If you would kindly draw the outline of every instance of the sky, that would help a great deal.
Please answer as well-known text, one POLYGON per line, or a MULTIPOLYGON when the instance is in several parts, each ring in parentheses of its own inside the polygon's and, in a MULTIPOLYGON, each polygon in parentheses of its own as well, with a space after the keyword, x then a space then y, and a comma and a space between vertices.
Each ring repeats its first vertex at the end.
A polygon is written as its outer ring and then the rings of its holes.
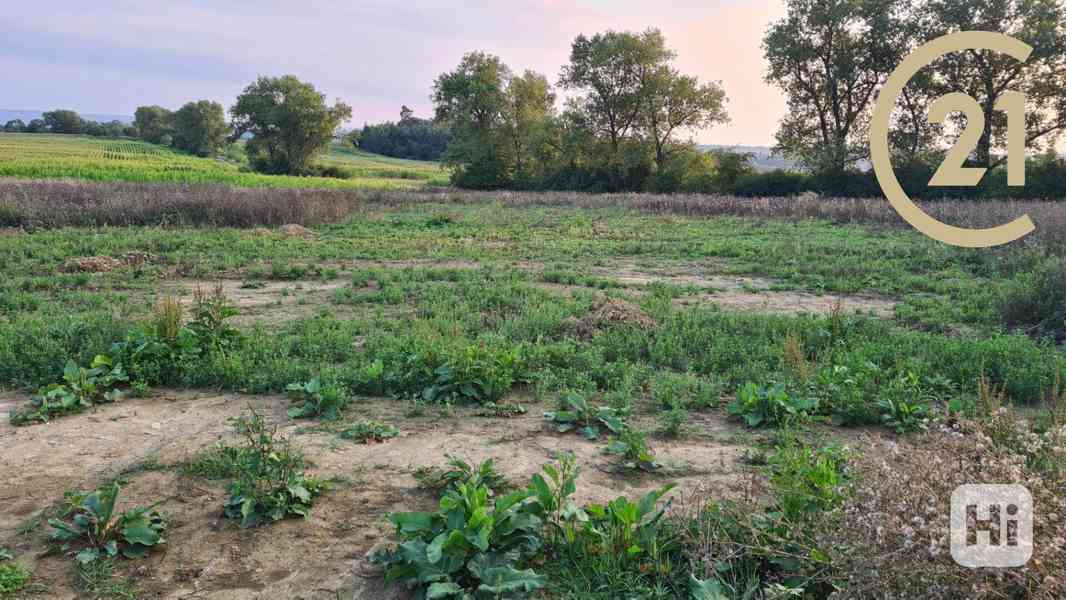
POLYGON ((175 109, 188 100, 211 99, 229 107, 241 90, 259 75, 293 75, 310 82, 331 99, 342 99, 353 107, 352 125, 397 119, 403 103, 425 118, 431 115, 430 91, 434 77, 455 67, 465 52, 479 49, 499 56, 517 73, 530 68, 556 81, 575 37, 611 29, 636 31, 658 27, 678 56, 676 67, 705 81, 720 81, 727 92, 731 123, 695 134, 697 142, 716 144, 770 145, 785 104, 782 94, 763 82, 762 35, 769 23, 784 13, 782 0, 672 0, 664 3, 639 0, 467 0, 461 3, 439 0, 360 0, 356 2, 321 0, 186 0, 182 2, 130 0, 52 0, 46 19, 32 2, 10 3, 0 15, 0 108, 34 110, 69 108, 82 113, 132 114, 138 105, 157 104, 175 109))

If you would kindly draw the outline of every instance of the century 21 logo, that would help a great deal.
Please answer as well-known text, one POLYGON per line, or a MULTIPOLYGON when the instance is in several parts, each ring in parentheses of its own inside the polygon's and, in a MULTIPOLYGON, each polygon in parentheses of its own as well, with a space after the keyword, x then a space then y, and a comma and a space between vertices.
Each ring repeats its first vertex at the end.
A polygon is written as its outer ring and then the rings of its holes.
MULTIPOLYGON (((908 56, 890 76, 878 97, 871 124, 871 158, 877 178, 886 197, 898 213, 909 223, 925 235, 948 244, 965 247, 990 247, 1005 244, 1028 235, 1036 228, 1027 214, 1009 223, 988 229, 973 229, 950 226, 928 215, 910 199, 896 178, 891 162, 888 141, 891 113, 905 86, 918 71, 946 54, 968 50, 990 50, 1006 54, 1023 63, 1033 50, 1030 46, 1016 39, 999 33, 971 31, 946 35, 923 45, 908 56)), ((952 93, 937 99, 930 108, 929 122, 943 122, 951 112, 963 112, 967 118, 967 127, 930 182, 930 186, 975 186, 984 176, 986 168, 963 168, 963 163, 983 133, 984 114, 976 99, 961 93, 952 93)), ((1007 114, 1008 185, 1020 186, 1025 184, 1025 95, 1019 92, 1009 92, 1002 96, 994 108, 1007 114)))

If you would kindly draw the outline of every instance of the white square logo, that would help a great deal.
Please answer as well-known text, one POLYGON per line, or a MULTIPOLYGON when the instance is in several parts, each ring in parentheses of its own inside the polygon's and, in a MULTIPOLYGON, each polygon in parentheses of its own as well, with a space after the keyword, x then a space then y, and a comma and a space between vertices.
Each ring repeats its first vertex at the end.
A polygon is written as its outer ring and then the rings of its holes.
POLYGON ((1024 566, 1033 555, 1033 499, 1028 489, 1019 485, 962 485, 954 491, 951 498, 951 555, 959 565, 971 568, 993 567, 998 568, 1011 568, 1024 566))

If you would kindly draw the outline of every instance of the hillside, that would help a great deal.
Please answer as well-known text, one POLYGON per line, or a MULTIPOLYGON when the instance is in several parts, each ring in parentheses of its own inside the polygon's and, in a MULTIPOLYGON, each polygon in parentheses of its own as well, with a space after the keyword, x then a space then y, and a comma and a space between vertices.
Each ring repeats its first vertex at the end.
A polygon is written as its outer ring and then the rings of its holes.
POLYGON ((304 177, 267 175, 251 172, 239 163, 182 154, 169 148, 131 139, 116 140, 83 136, 40 134, 0 134, 0 176, 40 179, 70 178, 103 181, 194 183, 218 183, 246 187, 290 187, 388 189, 417 189, 429 185, 447 185, 447 176, 436 163, 398 160, 347 150, 335 145, 322 160, 323 164, 338 167, 344 178, 304 177))

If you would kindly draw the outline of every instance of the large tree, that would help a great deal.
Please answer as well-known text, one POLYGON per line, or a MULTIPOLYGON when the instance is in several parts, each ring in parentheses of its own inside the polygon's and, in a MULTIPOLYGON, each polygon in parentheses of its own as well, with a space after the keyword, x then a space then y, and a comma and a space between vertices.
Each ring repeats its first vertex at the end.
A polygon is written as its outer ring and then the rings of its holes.
POLYGON ((1061 0, 930 0, 922 4, 924 38, 931 39, 958 31, 994 31, 1014 37, 1032 46, 1032 54, 1023 64, 1008 56, 990 51, 979 50, 951 53, 934 63, 928 88, 937 96, 958 91, 976 99, 984 114, 984 131, 978 142, 976 160, 979 166, 995 166, 1006 160, 1005 153, 994 152, 1005 147, 1007 114, 996 109, 997 102, 1006 94, 1013 91, 1023 92, 1026 97, 1026 144, 1031 147, 1047 147, 1047 143, 1066 128, 1066 7, 1061 0))
POLYGON ((225 111, 221 104, 206 100, 190 102, 181 107, 174 115, 173 122, 174 129, 173 138, 173 146, 181 150, 204 157, 212 156, 225 144, 229 129, 225 119, 225 111))
POLYGON ((73 110, 58 109, 53 111, 43 113, 42 118, 47 128, 51 133, 68 134, 81 134, 86 122, 73 110))
POLYGON ((173 113, 164 107, 154 105, 137 107, 134 117, 134 124, 138 137, 152 143, 160 143, 173 134, 173 113))
POLYGON ((434 104, 436 121, 450 129, 454 136, 443 158, 453 170, 453 181, 464 187, 487 188, 504 187, 510 183, 511 171, 502 134, 505 111, 508 105, 507 89, 512 77, 511 71, 498 57, 481 52, 473 52, 465 55, 456 69, 441 75, 435 80, 432 97, 434 104))
POLYGON ((641 34, 609 31, 589 37, 581 34, 573 41, 569 63, 563 67, 560 82, 562 88, 584 92, 579 104, 598 134, 607 137, 612 158, 616 158, 623 139, 639 126, 641 114, 649 87, 649 80, 654 73, 674 58, 675 54, 666 47, 665 39, 659 30, 650 29, 641 34))
POLYGON ((332 106, 327 104, 325 95, 317 91, 314 86, 290 75, 276 78, 261 77, 244 90, 230 111, 233 128, 232 141, 248 133, 252 136, 244 145, 252 167, 261 172, 276 174, 304 174, 309 172, 315 157, 327 147, 337 127, 351 117, 351 106, 339 101, 332 106))
POLYGON ((763 41, 764 52, 770 67, 765 79, 785 91, 789 113, 782 119, 777 136, 777 148, 799 159, 816 171, 840 172, 868 156, 867 128, 870 111, 876 92, 901 59, 909 44, 903 14, 906 0, 787 0, 787 16, 771 25, 763 41))
POLYGON ((717 83, 701 84, 697 78, 681 74, 674 68, 664 66, 659 68, 648 78, 642 113, 642 127, 655 146, 655 159, 659 169, 663 169, 668 159, 673 137, 680 130, 704 129, 729 120, 724 107, 726 98, 723 88, 717 83))
POLYGON ((503 133, 513 165, 513 178, 519 185, 526 185, 542 176, 554 154, 555 118, 555 95, 545 75, 528 70, 520 77, 514 77, 508 82, 503 113, 503 133))

